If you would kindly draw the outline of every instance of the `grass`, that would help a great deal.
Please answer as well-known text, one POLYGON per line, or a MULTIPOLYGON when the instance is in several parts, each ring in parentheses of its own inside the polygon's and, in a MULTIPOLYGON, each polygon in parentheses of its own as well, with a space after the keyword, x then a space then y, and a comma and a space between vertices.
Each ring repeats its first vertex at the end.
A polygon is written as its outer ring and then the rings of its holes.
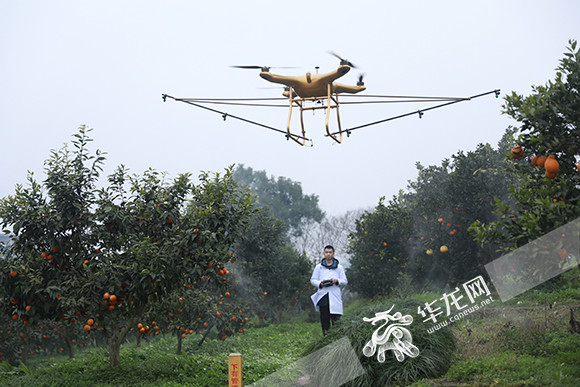
POLYGON ((201 348, 197 346, 198 338, 189 336, 184 342, 184 355, 176 355, 176 338, 167 337, 142 344, 141 348, 136 348, 134 343, 125 344, 121 352, 122 366, 114 369, 109 367, 106 349, 94 348, 80 352, 74 360, 67 360, 62 356, 39 358, 31 362, 29 366, 21 369, 13 369, 5 365, 0 367, 0 384, 4 386, 72 386, 86 385, 97 386, 227 386, 228 354, 238 352, 243 354, 244 380, 245 385, 256 381, 299 358, 304 347, 314 336, 320 335, 320 324, 300 322, 282 324, 248 330, 246 334, 234 336, 224 341, 207 339, 201 348))
POLYGON ((580 320, 580 285, 577 280, 580 270, 576 269, 562 275, 565 284, 558 289, 544 291, 532 290, 505 303, 497 301, 454 324, 453 328, 459 349, 449 371, 441 378, 416 382, 413 386, 429 386, 451 382, 460 385, 505 385, 516 386, 535 385, 576 386, 580 385, 580 334, 572 332, 569 325, 570 309, 574 310, 576 319, 580 320))
MULTIPOLYGON (((77 359, 69 360, 62 353, 49 357, 33 356, 28 365, 14 368, 0 362, 0 386, 223 386, 227 385, 227 372, 228 354, 236 352, 243 353, 244 385, 255 382, 302 357, 306 348, 320 339, 321 334, 319 322, 310 322, 305 315, 286 323, 261 327, 249 327, 247 333, 231 337, 224 341, 208 338, 201 348, 197 346, 198 336, 189 336, 184 340, 183 355, 175 355, 177 343, 175 337, 164 337, 145 342, 137 349, 134 342, 126 343, 122 349, 122 365, 114 370, 109 367, 107 350, 100 347, 77 351, 77 359)), ((505 303, 497 301, 467 316, 451 325, 457 344, 449 370, 439 378, 423 379, 411 385, 417 387, 454 383, 458 385, 507 385, 511 386, 542 385, 569 386, 580 385, 580 335, 569 330, 570 307, 574 310, 576 319, 580 321, 580 284, 570 280, 570 284, 555 290, 542 292, 533 290, 505 303)), ((354 318, 358 309, 379 307, 384 300, 367 301, 358 299, 345 308, 345 319, 354 318)), ((435 293, 424 293, 410 297, 416 302, 429 302, 441 296, 435 293)), ((579 276, 577 271, 569 274, 571 280, 579 276)), ((396 301, 398 306, 403 306, 403 301, 396 301)))

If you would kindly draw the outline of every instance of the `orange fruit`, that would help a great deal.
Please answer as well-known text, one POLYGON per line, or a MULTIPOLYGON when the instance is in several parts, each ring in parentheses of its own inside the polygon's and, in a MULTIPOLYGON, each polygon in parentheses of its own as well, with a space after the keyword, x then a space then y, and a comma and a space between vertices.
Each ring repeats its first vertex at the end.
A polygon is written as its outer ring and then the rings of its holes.
POLYGON ((523 155, 523 150, 521 146, 520 145, 516 145, 511 151, 512 156, 517 159, 521 158, 523 155))
POLYGON ((84 330, 87 332, 90 332, 91 328, 91 326, 87 324, 87 325, 84 326, 84 330))
POLYGON ((12 317, 13 320, 18 320, 19 317, 18 314, 13 314, 12 317))
POLYGON ((448 247, 446 245, 442 245, 440 248, 440 250, 443 254, 444 253, 448 251, 448 247))
POLYGON ((92 319, 88 319, 87 321, 87 325, 92 326, 94 324, 94 320, 92 319))
POLYGON ((384 242, 383 245, 385 248, 387 246, 387 242, 384 242))
POLYGON ((109 300, 111 303, 115 303, 117 299, 117 296, 113 294, 114 295, 110 295, 109 300))
POLYGON ((439 218, 436 220, 440 223, 444 222, 443 221, 443 218, 439 218))
POLYGON ((580 161, 577 166, 578 171, 580 171, 580 161))
POLYGON ((225 273, 223 269, 219 269, 218 271, 218 275, 223 276, 225 273))
POLYGON ((536 156, 531 157, 530 160, 532 164, 532 165, 537 166, 537 163, 539 156, 536 155, 536 156))
POLYGON ((47 257, 47 253, 46 252, 42 252, 41 255, 42 258, 46 258, 47 257))
POLYGON ((550 179, 554 179, 556 177, 556 173, 552 173, 548 171, 545 172, 545 177, 550 179))
POLYGON ((180 336, 184 339, 186 338, 186 333, 184 333, 180 336))
POLYGON ((228 297, 230 297, 230 292, 225 292, 225 296, 228 297))
POLYGON ((545 162, 547 159, 547 157, 543 155, 542 155, 538 157, 536 164, 536 166, 543 167, 545 162))
POLYGON ((14 270, 13 269, 10 273, 11 278, 12 277, 16 277, 18 273, 14 270))
POLYGON ((554 174, 558 172, 559 168, 559 164, 554 155, 550 155, 545 161, 544 166, 546 172, 552 173, 554 174))
POLYGON ((31 305, 27 305, 25 309, 26 309, 27 313, 31 308, 31 305))
POLYGON ((104 299, 109 299, 110 296, 108 292, 104 294, 104 299))

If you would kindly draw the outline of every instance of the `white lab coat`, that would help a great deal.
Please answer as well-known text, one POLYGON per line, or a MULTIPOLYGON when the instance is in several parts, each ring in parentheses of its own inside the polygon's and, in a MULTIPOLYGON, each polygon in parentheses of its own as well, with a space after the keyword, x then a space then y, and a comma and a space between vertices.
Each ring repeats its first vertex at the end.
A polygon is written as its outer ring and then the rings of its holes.
POLYGON ((343 313, 343 307, 341 295, 341 286, 345 286, 348 282, 345 273, 344 268, 339 263, 337 269, 329 269, 325 267, 320 263, 316 265, 310 281, 312 286, 319 290, 311 296, 313 302, 317 311, 319 311, 318 301, 326 294, 329 293, 329 305, 330 313, 342 315, 343 313), (330 278, 337 278, 339 286, 335 285, 321 288, 319 286, 322 281, 330 278))

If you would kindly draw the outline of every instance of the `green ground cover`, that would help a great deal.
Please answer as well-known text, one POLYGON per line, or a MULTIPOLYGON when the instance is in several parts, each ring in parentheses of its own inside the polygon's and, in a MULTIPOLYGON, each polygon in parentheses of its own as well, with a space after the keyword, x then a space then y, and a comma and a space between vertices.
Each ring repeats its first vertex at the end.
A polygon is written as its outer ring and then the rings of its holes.
MULTIPOLYGON (((114 369, 109 368, 107 351, 103 348, 91 348, 77 351, 77 359, 69 360, 63 355, 32 357, 27 366, 14 368, 5 363, 0 363, 0 385, 13 386, 221 386, 227 386, 227 365, 229 353, 239 352, 243 354, 245 384, 259 380, 300 358, 307 347, 321 338, 319 322, 309 322, 307 316, 297 316, 284 324, 274 324, 264 327, 249 327, 245 334, 236 335, 225 340, 207 339, 201 348, 197 346, 198 338, 190 336, 185 340, 182 355, 175 354, 177 343, 175 337, 164 337, 143 343, 138 349, 134 342, 127 342, 122 349, 122 366, 114 369)), ((569 386, 580 385, 580 334, 571 331, 569 320, 573 311, 580 320, 580 292, 576 283, 556 291, 546 292, 532 291, 505 304, 498 301, 454 323, 452 330, 457 341, 456 352, 448 372, 438 379, 425 379, 415 382, 412 386, 453 385, 556 385, 569 386)), ((358 300, 345 309, 346 313, 371 305, 369 301, 358 300)), ((431 301, 436 293, 415 295, 414 300, 431 301)))

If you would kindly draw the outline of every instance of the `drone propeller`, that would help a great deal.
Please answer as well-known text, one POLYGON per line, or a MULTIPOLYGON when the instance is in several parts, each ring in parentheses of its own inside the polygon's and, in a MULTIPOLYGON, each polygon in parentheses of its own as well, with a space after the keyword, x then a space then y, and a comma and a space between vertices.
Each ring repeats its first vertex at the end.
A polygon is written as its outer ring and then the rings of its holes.
POLYGON ((264 72, 270 72, 268 71, 272 68, 281 69, 293 69, 297 67, 274 67, 268 66, 248 65, 233 65, 232 68, 249 69, 258 69, 264 72))
POLYGON ((347 65, 351 67, 352 68, 356 68, 356 66, 351 62, 344 58, 343 58, 334 52, 332 51, 328 51, 329 54, 334 56, 340 60, 340 64, 343 65, 347 65))
POLYGON ((281 86, 264 87, 260 87, 256 89, 265 90, 278 90, 283 89, 285 91, 289 91, 290 88, 287 86, 283 86, 279 85, 281 86))
POLYGON ((359 76, 358 83, 357 81, 357 86, 364 86, 364 84, 363 79, 365 74, 363 73, 362 72, 359 76))

